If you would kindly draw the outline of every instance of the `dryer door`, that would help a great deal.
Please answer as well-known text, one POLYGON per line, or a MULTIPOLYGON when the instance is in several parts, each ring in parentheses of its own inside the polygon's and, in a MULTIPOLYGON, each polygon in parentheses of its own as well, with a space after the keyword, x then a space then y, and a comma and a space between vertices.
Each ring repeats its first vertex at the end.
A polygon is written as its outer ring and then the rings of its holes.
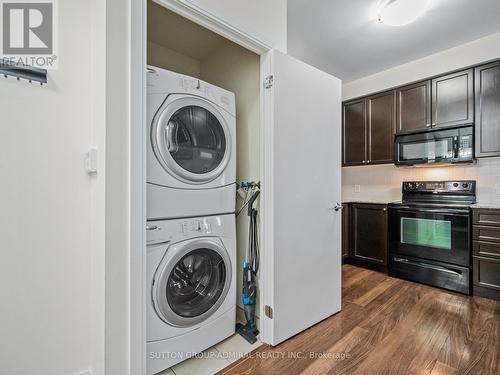
POLYGON ((223 302, 229 290, 231 281, 231 264, 229 256, 220 240, 211 238, 207 239, 200 238, 183 242, 169 247, 156 272, 153 283, 152 296, 156 312, 161 319, 172 326, 181 327, 189 327, 203 322, 215 313, 223 302))
POLYGON ((192 96, 194 97, 180 97, 174 100, 167 99, 154 118, 152 126, 152 144, 158 159, 167 172, 182 181, 196 184, 210 182, 220 175, 226 167, 229 161, 231 149, 230 131, 224 118, 216 107, 204 99, 192 96))

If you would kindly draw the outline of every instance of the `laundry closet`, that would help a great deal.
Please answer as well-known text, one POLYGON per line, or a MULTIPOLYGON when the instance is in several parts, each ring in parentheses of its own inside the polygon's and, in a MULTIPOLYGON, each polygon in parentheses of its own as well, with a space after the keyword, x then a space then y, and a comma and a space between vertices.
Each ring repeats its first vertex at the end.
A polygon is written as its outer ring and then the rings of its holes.
MULTIPOLYGON (((201 26, 152 1, 148 1, 147 34, 147 63, 150 68, 150 74, 156 67, 197 79, 234 93, 236 108, 236 139, 231 139, 236 145, 236 180, 238 187, 243 182, 260 182, 260 120, 260 90, 260 56, 201 26)), ((233 302, 238 305, 236 316, 238 321, 245 323, 241 296, 242 274, 242 266, 244 262, 249 240, 249 219, 247 207, 242 207, 253 188, 242 189, 240 194, 235 194, 237 186, 231 183, 230 189, 234 189, 232 197, 236 200, 236 236, 237 242, 236 261, 230 266, 235 269, 236 280, 231 280, 236 290, 235 294, 226 298, 234 297, 233 302)), ((178 345, 172 344, 172 351, 180 350, 191 351, 189 346, 182 343, 178 345)), ((166 338, 152 332, 149 341, 162 340, 166 338)), ((207 212, 208 219, 200 218, 206 225, 210 226, 211 213, 207 212)), ((188 218, 185 225, 190 226, 189 217, 204 215, 177 214, 188 218)), ((150 221, 148 228, 158 228, 156 221, 150 221)), ((259 315, 259 302, 257 298, 256 314, 259 315)), ((148 194, 154 194, 151 189, 148 185, 148 194)), ((149 123, 147 137, 151 137, 149 123)), ((155 205, 162 200, 156 197, 155 205)), ((258 199, 254 205, 258 209, 258 199)), ((188 116, 201 116, 195 113, 188 116)), ((259 189, 254 185, 253 192, 259 189)), ((189 332, 187 325, 185 331, 179 332, 189 332)), ((154 206, 149 211, 156 211, 154 206)), ((161 367, 153 367, 156 371, 161 367)), ((152 187, 158 190, 162 188, 152 187)))
MULTIPOLYGON (((200 352, 233 335, 235 319, 244 322, 254 296, 252 283, 247 283, 245 305, 242 300, 243 276, 257 279, 256 321, 262 343, 276 345, 341 310, 340 197, 341 81, 334 77, 271 47, 256 37, 233 28, 209 14, 200 14, 198 9, 165 0, 148 1, 147 12, 147 192, 147 329, 148 375, 180 362, 162 356, 173 351, 200 352), (260 195, 254 203, 259 216, 242 204, 251 196, 244 191, 236 194, 236 186, 250 181, 259 186, 260 195), (256 257, 248 257, 249 239, 260 239, 261 257, 259 272, 243 272, 243 265, 255 271, 256 257), (235 147, 231 157, 236 167, 223 163, 229 142, 235 147), (200 173, 214 178, 195 185, 200 173), (209 205, 215 212, 191 215, 209 205), (252 50, 246 49, 220 35, 227 36, 252 50), (158 215, 151 213, 159 207, 166 211, 158 215), (178 211, 194 210, 181 218, 178 211), (221 136, 234 129, 230 138, 221 136), (209 25, 217 34, 200 25, 209 25), (187 15, 197 22, 193 22, 179 14, 187 15), (216 193, 223 189, 232 195, 216 193)), ((223 352, 240 351, 226 345, 223 352)))

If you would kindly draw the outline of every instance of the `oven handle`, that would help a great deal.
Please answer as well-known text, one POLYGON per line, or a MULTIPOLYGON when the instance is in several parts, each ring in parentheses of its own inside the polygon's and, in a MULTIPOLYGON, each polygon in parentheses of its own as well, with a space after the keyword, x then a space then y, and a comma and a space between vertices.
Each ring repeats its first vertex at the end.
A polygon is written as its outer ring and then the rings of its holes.
POLYGON ((456 275, 461 276, 462 274, 461 272, 443 267, 420 262, 417 262, 411 261, 405 258, 393 257, 394 261, 398 263, 404 264, 413 265, 429 269, 436 270, 456 275))
POLYGON ((398 211, 411 211, 429 213, 441 213, 448 214, 446 213, 456 214, 454 213, 462 214, 465 216, 469 216, 469 210, 459 209, 441 209, 423 208, 419 208, 407 206, 400 206, 396 207, 391 207, 393 210, 398 211))

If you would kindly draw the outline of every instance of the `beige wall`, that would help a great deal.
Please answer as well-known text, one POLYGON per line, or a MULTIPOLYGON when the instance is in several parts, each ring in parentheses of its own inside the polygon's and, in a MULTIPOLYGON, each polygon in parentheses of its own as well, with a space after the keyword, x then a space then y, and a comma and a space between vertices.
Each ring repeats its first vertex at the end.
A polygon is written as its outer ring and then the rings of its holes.
MULTIPOLYGON (((343 182, 342 195, 344 200, 380 200, 384 201, 397 200, 401 199, 401 183, 405 180, 473 179, 478 180, 478 201, 488 203, 499 201, 500 196, 497 192, 500 181, 500 159, 480 159, 477 164, 466 166, 453 166, 441 168, 428 168, 396 167, 392 165, 357 167, 351 167, 343 168, 342 174, 343 182), (358 194, 354 192, 354 185, 360 185, 361 190, 358 194)), ((500 58, 500 33, 499 33, 393 68, 343 85, 343 99, 346 100, 407 83, 412 82, 460 68, 500 58)))
POLYGON ((477 164, 464 166, 434 167, 396 167, 392 165, 386 165, 362 167, 345 167, 342 171, 342 197, 344 201, 357 200, 366 201, 376 200, 389 201, 401 200, 401 185, 402 181, 423 180, 433 180, 466 179, 477 180, 477 198, 479 203, 498 203, 500 199, 500 158, 478 159, 477 164), (354 185, 360 185, 361 191, 356 194, 354 185))
MULTIPOLYGON (((228 43, 225 47, 216 51, 201 63, 201 79, 234 92, 236 97, 237 125, 237 181, 260 181, 260 57, 255 54, 232 43, 228 43)), ((248 240, 248 217, 245 210, 237 217, 237 249, 238 261, 236 265, 237 269, 237 289, 239 290, 241 283, 241 266, 245 257, 248 240)), ((240 297, 237 303, 241 305, 240 297)), ((257 315, 259 310, 257 307, 257 315)))
POLYGON ((174 50, 157 44, 150 41, 148 41, 147 48, 147 64, 173 71, 193 77, 200 78, 201 62, 198 60, 178 52, 174 50))
POLYGON ((407 83, 424 79, 432 76, 495 59, 500 58, 500 32, 441 52, 430 56, 377 73, 343 85, 343 99, 345 100, 379 91, 407 83))

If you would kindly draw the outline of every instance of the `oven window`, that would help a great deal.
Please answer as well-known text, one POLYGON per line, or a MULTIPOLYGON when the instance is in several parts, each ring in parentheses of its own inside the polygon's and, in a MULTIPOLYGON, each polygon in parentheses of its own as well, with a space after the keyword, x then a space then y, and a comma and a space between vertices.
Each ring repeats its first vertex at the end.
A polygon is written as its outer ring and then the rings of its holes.
POLYGON ((452 227, 450 221, 429 219, 403 217, 401 220, 401 237, 400 241, 405 244, 437 248, 451 250, 451 245, 452 227))
POLYGON ((425 159, 432 160, 449 159, 453 157, 453 152, 451 139, 443 139, 439 140, 432 140, 420 142, 404 143, 400 144, 400 160, 416 160, 425 159))

